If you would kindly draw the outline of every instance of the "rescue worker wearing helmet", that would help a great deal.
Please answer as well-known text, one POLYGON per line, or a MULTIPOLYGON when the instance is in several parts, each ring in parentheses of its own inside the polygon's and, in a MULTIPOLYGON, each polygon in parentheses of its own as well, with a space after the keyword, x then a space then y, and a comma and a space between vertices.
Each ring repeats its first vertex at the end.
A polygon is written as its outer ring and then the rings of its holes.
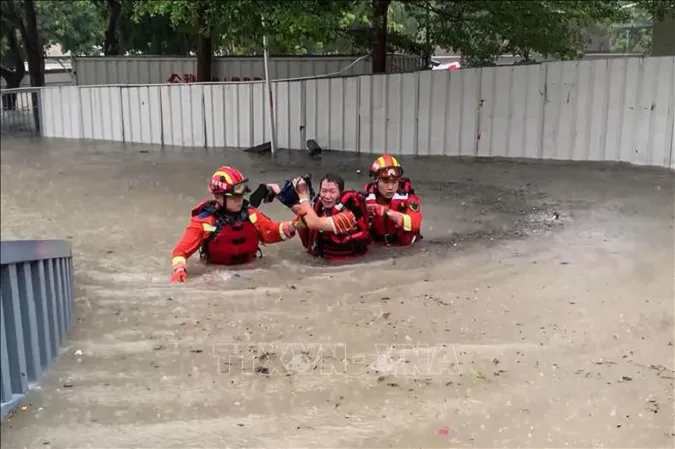
POLYGON ((370 215, 370 235, 374 242, 390 245, 407 246, 422 238, 420 231, 422 220, 422 214, 420 204, 420 199, 415 193, 410 180, 403 176, 403 169, 396 158, 388 154, 383 154, 374 161, 370 168, 370 175, 374 180, 365 187, 366 205, 370 215))
POLYGON ((319 193, 315 199, 310 198, 307 183, 303 178, 296 178, 293 182, 300 202, 291 209, 297 214, 295 222, 303 245, 311 255, 331 260, 344 259, 362 255, 367 253, 370 237, 368 231, 368 213, 363 196, 358 192, 351 190, 345 190, 343 178, 335 174, 326 174, 321 180, 319 186, 319 193))
POLYGON ((260 242, 270 244, 287 240, 295 235, 296 229, 292 222, 276 222, 248 204, 243 195, 249 192, 246 179, 239 170, 228 166, 222 166, 212 175, 208 188, 214 199, 203 201, 192 210, 190 223, 172 253, 172 282, 187 282, 187 259, 199 249, 204 263, 222 265, 232 265, 248 263, 258 255, 260 242))

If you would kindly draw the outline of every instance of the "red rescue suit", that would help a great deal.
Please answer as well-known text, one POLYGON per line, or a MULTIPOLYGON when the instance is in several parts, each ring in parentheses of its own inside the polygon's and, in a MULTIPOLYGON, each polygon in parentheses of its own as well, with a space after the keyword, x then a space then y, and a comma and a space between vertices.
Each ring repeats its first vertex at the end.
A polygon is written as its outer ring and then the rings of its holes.
POLYGON ((399 181, 399 187, 393 198, 389 200, 381 196, 378 190, 376 181, 365 186, 366 206, 375 205, 383 206, 387 209, 401 214, 401 219, 399 223, 393 220, 385 214, 370 214, 370 234, 373 241, 379 243, 404 246, 410 245, 422 238, 420 231, 421 229, 422 215, 420 207, 420 199, 415 193, 410 180, 402 177, 399 181))
POLYGON ((355 191, 345 191, 336 205, 328 211, 324 210, 321 201, 317 198, 312 206, 317 216, 330 216, 336 219, 341 215, 349 215, 350 219, 355 220, 355 224, 349 232, 341 233, 327 232, 302 228, 297 230, 304 246, 310 254, 328 259, 341 259, 366 254, 370 240, 368 229, 368 213, 363 197, 355 191))
POLYGON ((227 265, 243 264, 252 261, 260 251, 259 246, 260 242, 267 243, 274 243, 286 240, 289 236, 284 231, 284 223, 275 222, 245 202, 241 212, 234 214, 228 213, 222 208, 216 207, 216 202, 207 200, 201 203, 191 211, 192 219, 185 233, 172 252, 172 264, 175 269, 180 266, 185 266, 189 257, 199 249, 202 261, 210 264, 227 265))
POLYGON ((250 219, 252 208, 245 205, 239 214, 233 214, 225 213, 221 210, 213 211, 203 206, 193 209, 192 214, 197 220, 207 225, 205 230, 210 232, 203 242, 200 248, 200 257, 205 263, 220 265, 232 265, 250 262, 257 254, 259 250, 259 238, 257 229, 250 219))

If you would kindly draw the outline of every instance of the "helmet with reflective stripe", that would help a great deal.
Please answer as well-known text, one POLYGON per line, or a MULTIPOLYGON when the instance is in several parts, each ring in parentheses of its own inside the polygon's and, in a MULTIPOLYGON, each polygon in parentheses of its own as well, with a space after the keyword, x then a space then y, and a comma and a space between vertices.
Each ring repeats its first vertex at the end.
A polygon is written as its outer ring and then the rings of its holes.
POLYGON ((385 153, 374 161, 370 168, 370 176, 377 178, 399 178, 403 173, 403 169, 396 158, 390 155, 385 153))
POLYGON ((248 192, 247 180, 238 169, 228 166, 222 166, 211 177, 209 184, 209 190, 212 194, 237 195, 242 195, 248 192))

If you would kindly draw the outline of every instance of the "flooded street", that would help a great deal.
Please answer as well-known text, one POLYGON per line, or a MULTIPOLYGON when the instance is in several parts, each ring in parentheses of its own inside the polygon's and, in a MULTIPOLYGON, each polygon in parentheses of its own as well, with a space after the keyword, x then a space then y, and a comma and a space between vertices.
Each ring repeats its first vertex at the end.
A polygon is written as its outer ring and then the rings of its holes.
MULTIPOLYGON (((61 357, 49 370, 41 388, 32 392, 26 407, 2 424, 2 447, 18 448, 359 447, 671 447, 675 444, 673 398, 674 358, 674 173, 663 170, 590 164, 400 158, 422 201, 424 240, 411 250, 376 249, 360 262, 341 266, 314 260, 303 251, 299 240, 263 247, 264 257, 251 266, 232 270, 200 266, 197 254, 189 261, 189 283, 171 286, 170 252, 189 221, 191 208, 206 196, 206 179, 222 164, 236 165, 251 179, 251 187, 308 172, 316 179, 330 170, 344 175, 349 188, 362 187, 374 155, 330 154, 311 160, 306 153, 280 153, 276 161, 232 150, 176 149, 97 142, 2 138, 2 238, 63 238, 72 241, 78 291, 74 326, 61 357)), ((291 219, 291 213, 278 203, 261 206, 273 219, 291 219)))

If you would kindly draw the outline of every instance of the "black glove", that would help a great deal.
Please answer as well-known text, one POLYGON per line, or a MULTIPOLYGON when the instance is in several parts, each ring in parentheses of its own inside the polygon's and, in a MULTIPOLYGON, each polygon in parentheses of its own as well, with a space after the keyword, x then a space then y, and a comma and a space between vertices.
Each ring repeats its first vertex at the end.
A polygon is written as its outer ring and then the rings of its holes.
POLYGON ((263 202, 268 203, 272 202, 275 196, 274 192, 265 184, 260 184, 256 190, 249 196, 249 204, 256 208, 260 206, 263 202))

